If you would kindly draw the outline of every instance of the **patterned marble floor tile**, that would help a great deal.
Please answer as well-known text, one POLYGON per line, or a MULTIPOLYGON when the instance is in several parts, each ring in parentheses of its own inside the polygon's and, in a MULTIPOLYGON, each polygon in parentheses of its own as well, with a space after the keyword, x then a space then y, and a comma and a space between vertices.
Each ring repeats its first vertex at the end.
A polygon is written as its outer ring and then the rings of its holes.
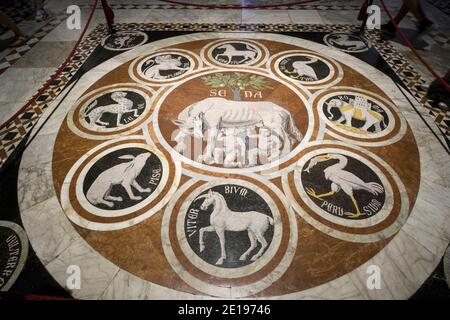
MULTIPOLYGON (((45 114, 58 106, 55 114, 33 140, 22 159, 19 181, 22 217, 33 247, 50 273, 64 287, 64 273, 69 265, 79 265, 87 275, 82 290, 69 293, 81 299, 155 298, 163 296, 173 299, 198 298, 234 298, 331 299, 407 298, 418 288, 438 263, 448 240, 448 200, 439 193, 447 188, 446 178, 437 179, 437 174, 447 162, 444 151, 389 77, 356 57, 330 47, 339 37, 329 33, 327 47, 320 32, 310 40, 270 33, 196 33, 143 44, 146 34, 131 31, 134 25, 122 24, 120 33, 103 41, 101 50, 118 51, 115 57, 91 70, 76 83, 66 99, 51 103, 45 114), (186 122, 184 109, 189 109, 191 114, 205 103, 218 114, 223 105, 240 105, 243 98, 246 106, 259 105, 270 110, 270 118, 282 110, 291 122, 286 129, 293 141, 284 136, 280 142, 289 150, 276 168, 263 164, 260 152, 245 166, 239 166, 240 157, 217 159, 219 145, 212 147, 213 159, 190 158, 182 152, 188 145, 177 137, 172 141, 174 130, 186 122), (260 222, 260 234, 254 236, 229 230, 223 238, 214 236, 213 220, 208 219, 219 207, 236 215, 251 215, 250 223, 260 222), (115 189, 111 195, 103 196, 101 177, 121 169, 126 161, 141 163, 132 191, 115 189), (342 181, 337 182, 325 172, 341 173, 367 187, 350 195, 342 181), (368 119, 353 114, 354 121, 339 123, 348 108, 369 108, 373 124, 363 127, 368 119), (368 270, 376 265, 381 272, 381 288, 372 291, 368 286, 368 270), (103 115, 112 104, 117 107, 110 114, 125 112, 135 105, 139 107, 125 118, 103 115), (171 64, 171 69, 150 69, 164 61, 171 64), (45 234, 43 221, 53 221, 50 234, 45 234), (240 81, 239 89, 231 90, 230 81, 240 81), (36 179, 47 181, 38 193, 36 179), (311 69, 302 70, 305 61, 311 61, 311 69)), ((214 120, 206 107, 199 117, 206 117, 210 125, 214 120)), ((265 124, 277 130, 277 124, 266 119, 265 124)), ((304 30, 314 30, 317 26, 303 25, 304 30)), ((330 31, 346 30, 328 26, 330 31)), ((148 24, 147 27, 173 28, 148 24)), ((258 115, 266 117, 262 108, 258 115)), ((256 131, 259 141, 263 133, 256 131)))
POLYGON ((318 10, 289 10, 288 12, 292 23, 297 24, 322 24, 325 22, 324 21, 321 14, 320 15, 318 10))
POLYGON ((346 10, 333 11, 329 10, 322 10, 318 12, 320 13, 319 14, 322 19, 323 23, 330 24, 357 24, 358 22, 357 17, 358 15, 358 11, 346 10))
POLYGON ((76 42, 68 41, 62 41, 58 42, 54 41, 41 41, 35 45, 32 50, 29 51, 22 57, 19 60, 14 66, 16 68, 55 68, 59 66, 67 57, 73 48, 76 42))
MULTIPOLYGON (((445 151, 388 77, 353 56, 324 45, 321 38, 308 40, 278 35, 223 33, 209 39, 211 33, 200 33, 142 44, 142 33, 122 42, 120 37, 106 39, 99 51, 116 56, 83 76, 63 100, 61 89, 103 38, 104 30, 96 25, 105 21, 101 11, 97 10, 91 30, 98 33, 84 41, 76 59, 43 98, 46 103, 35 105, 1 133, 0 158, 5 159, 39 118, 37 134, 22 157, 17 190, 22 220, 37 256, 57 282, 77 299, 152 299, 162 297, 177 299, 233 297, 296 299, 338 298, 343 299, 407 299, 434 270, 449 239, 448 199, 443 196, 449 185, 439 171, 448 164, 445 151), (178 154, 185 144, 170 140, 172 131, 186 120, 178 106, 194 105, 200 99, 208 99, 213 96, 258 103, 268 100, 291 113, 289 130, 298 141, 293 143, 292 158, 275 170, 254 171, 251 165, 239 167, 238 158, 225 160, 172 158, 168 151, 178 154), (268 246, 259 237, 253 238, 259 250, 251 249, 251 235, 238 237, 231 230, 225 233, 227 257, 221 262, 220 235, 205 229, 203 251, 200 238, 190 241, 190 231, 209 226, 210 220, 201 217, 217 206, 219 200, 237 213, 253 210, 256 221, 262 216, 270 223, 262 235, 268 246), (148 180, 137 178, 131 194, 116 190, 110 195, 94 199, 91 192, 93 180, 122 162, 134 161, 143 154, 149 154, 141 172, 148 180), (321 173, 345 162, 349 173, 371 182, 372 193, 355 192, 355 198, 344 199, 344 189, 333 190, 321 173), (379 126, 365 128, 361 123, 367 120, 355 114, 352 122, 337 123, 344 115, 343 103, 358 108, 369 105, 372 117, 379 120, 379 126), (73 292, 66 288, 66 270, 72 264, 79 265, 87 275, 83 289, 73 292), (240 100, 235 90, 221 87, 215 82, 224 80, 223 75, 239 75, 241 83, 256 81, 256 88, 240 88, 240 100), (381 290, 368 290, 367 271, 372 264, 382 269, 381 290), (115 102, 137 108, 121 120, 119 112, 100 112, 115 102), (350 212, 359 206, 364 213, 362 218, 350 212), (170 63, 171 69, 151 67, 162 63, 170 63), (248 249, 256 262, 247 261, 251 255, 240 255, 248 249), (298 105, 292 106, 293 94, 297 97, 298 105), (157 188, 145 188, 153 180, 157 188), (327 251, 316 243, 326 243, 327 251), (118 253, 117 247, 128 249, 118 253)), ((340 32, 352 30, 335 25, 354 17, 355 7, 341 13, 343 1, 322 4, 327 11, 318 11, 319 7, 303 10, 180 10, 177 6, 155 9, 156 3, 137 1, 126 5, 119 0, 110 2, 117 8, 117 28, 122 31, 143 30, 211 30, 227 27, 205 23, 230 24, 227 30, 340 32), (283 25, 256 26, 261 23, 283 25), (135 21, 148 24, 128 24, 135 21)), ((47 52, 46 61, 56 61, 68 51, 80 32, 68 31, 64 22, 41 32, 46 41, 14 52, 8 57, 15 66, 0 76, 0 81, 17 78, 24 89, 30 75, 15 70, 37 67, 25 94, 15 95, 12 84, 0 89, 10 112, 17 106, 11 102, 31 94, 57 63, 37 65, 32 56, 47 52)), ((388 44, 375 41, 370 54, 381 54, 421 102, 426 102, 417 87, 423 85, 420 75, 388 44)), ((432 37, 445 42, 445 36, 435 33, 432 37)), ((355 6, 360 2, 352 1, 344 5, 355 6)))
POLYGON ((0 75, 0 81, 2 85, 0 89, 0 100, 8 102, 26 102, 37 90, 52 74, 54 72, 54 68, 9 68, 7 71, 0 75), (21 92, 17 90, 18 87, 23 88, 21 92))
POLYGON ((246 24, 247 23, 268 23, 277 24, 279 23, 284 24, 288 24, 292 23, 291 18, 288 11, 263 10, 256 10, 258 11, 251 10, 247 10, 243 9, 242 12, 242 23, 246 24))

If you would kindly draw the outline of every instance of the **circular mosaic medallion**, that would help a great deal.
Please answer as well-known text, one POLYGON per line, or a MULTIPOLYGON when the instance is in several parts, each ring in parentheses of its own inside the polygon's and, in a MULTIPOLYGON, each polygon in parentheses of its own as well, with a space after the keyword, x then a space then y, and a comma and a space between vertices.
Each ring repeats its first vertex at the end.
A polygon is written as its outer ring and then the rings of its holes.
POLYGON ((295 199, 295 208, 304 217, 320 228, 329 230, 330 235, 346 239, 351 238, 355 241, 377 241, 397 231, 405 221, 408 208, 408 199, 404 195, 404 186, 394 171, 379 158, 344 144, 335 144, 325 141, 320 146, 314 143, 301 152, 301 156, 292 175, 288 174, 284 181, 285 188, 289 189, 295 199), (352 238, 349 234, 356 235, 352 238))
POLYGON ((182 207, 179 218, 183 224, 183 230, 180 230, 181 236, 179 241, 187 240, 187 245, 181 245, 189 253, 193 252, 196 256, 211 265, 215 265, 225 268, 241 268, 249 265, 261 257, 270 246, 274 237, 274 217, 272 213, 276 208, 272 205, 273 201, 262 198, 257 192, 262 190, 251 189, 241 182, 241 185, 229 184, 220 184, 208 189, 193 193, 182 207), (224 217, 229 219, 217 227, 218 221, 224 217), (225 246, 225 250, 221 253, 222 242, 225 246), (221 227, 225 228, 223 234, 220 233, 221 227), (227 211, 218 211, 222 208, 227 211), (228 231, 226 225, 230 225, 228 231))
POLYGON ((105 37, 102 41, 102 46, 106 49, 113 51, 123 51, 132 49, 142 45, 142 44, 146 43, 148 39, 148 35, 146 33, 138 31, 120 31, 105 37))
POLYGON ((317 107, 320 118, 324 120, 330 130, 330 134, 345 141, 349 141, 359 144, 372 144, 376 145, 387 144, 397 141, 405 132, 405 125, 403 117, 399 115, 392 103, 379 96, 367 91, 360 90, 355 88, 336 87, 331 90, 317 93, 313 103, 317 107))
POLYGON ((96 147, 77 161, 67 175, 61 194, 61 201, 67 209, 67 215, 72 221, 81 226, 96 230, 118 229, 128 227, 149 217, 165 204, 172 191, 177 186, 179 175, 178 170, 165 154, 155 148, 150 146, 138 138, 126 138, 110 141, 96 147))
POLYGON ((113 216, 125 209, 132 208, 140 204, 152 195, 159 186, 164 175, 162 163, 160 159, 152 152, 146 149, 137 147, 130 147, 128 148, 121 148, 111 152, 109 149, 106 154, 101 157, 97 158, 91 163, 87 165, 86 169, 80 176, 80 183, 77 192, 79 197, 85 198, 82 204, 92 210, 91 205, 98 209, 97 214, 104 216, 113 216), (126 178, 132 180, 131 183, 125 182, 126 178))
POLYGON ((269 63, 275 74, 285 79, 305 86, 309 88, 323 88, 331 86, 341 81, 343 77, 342 67, 335 61, 329 58, 324 57, 309 51, 297 51, 293 50, 291 51, 283 52, 272 57, 269 63))
POLYGON ((166 244, 165 253, 169 262, 182 278, 195 288, 217 296, 225 296, 222 284, 225 278, 240 295, 250 290, 262 290, 266 285, 262 279, 267 276, 280 277, 287 264, 280 262, 279 258, 291 260, 296 243, 296 224, 284 198, 275 188, 267 188, 262 181, 247 178, 243 179, 233 179, 229 178, 212 181, 208 183, 192 180, 181 187, 175 196, 175 201, 166 208, 162 227, 162 241, 166 244), (207 278, 212 283, 210 289, 203 286, 207 278), (242 286, 243 282, 248 282, 249 286, 242 286), (251 276, 248 280, 241 280, 251 276))
POLYGON ((265 62, 268 58, 268 52, 267 48, 258 42, 245 39, 246 40, 235 40, 217 41, 213 42, 204 48, 202 50, 202 58, 209 64, 222 67, 233 67, 256 66, 265 62))
POLYGON ((134 60, 130 66, 129 72, 131 77, 138 82, 151 85, 160 85, 178 81, 180 80, 190 73, 199 66, 198 58, 188 51, 177 49, 174 50, 162 51, 144 56, 134 60))
POLYGON ((293 155, 312 130, 313 121, 309 117, 310 111, 304 97, 304 93, 281 81, 253 71, 227 70, 199 74, 170 89, 158 100, 153 124, 158 139, 167 149, 171 150, 184 162, 197 168, 219 172, 237 172, 262 170, 271 166, 280 164, 293 155), (188 97, 184 92, 192 92, 188 97))
POLYGON ((154 92, 147 87, 136 84, 130 84, 124 83, 103 87, 89 92, 81 98, 71 110, 67 119, 69 127, 77 134, 85 138, 99 140, 109 139, 130 133, 139 129, 139 125, 143 123, 151 115, 152 107, 151 98, 154 92))
POLYGON ((17 224, 7 221, 0 221, 0 291, 8 291, 17 279, 23 268, 28 255, 28 239, 24 230, 17 224))
POLYGON ((325 36, 323 40, 325 44, 332 47, 344 52, 353 53, 358 53, 363 52, 368 50, 371 46, 367 39, 362 36, 356 34, 348 33, 330 33, 325 36))
POLYGON ((363 158, 340 151, 335 153, 325 153, 312 156, 305 164, 303 159, 299 164, 298 172, 296 170, 296 183, 302 186, 301 194, 306 194, 308 199, 307 202, 314 205, 316 212, 321 211, 331 215, 330 220, 339 221, 338 219, 331 219, 335 217, 348 220, 365 220, 375 216, 380 213, 386 204, 386 212, 392 209, 392 205, 386 202, 386 193, 389 193, 388 198, 392 198, 392 191, 387 180, 381 172, 363 158))

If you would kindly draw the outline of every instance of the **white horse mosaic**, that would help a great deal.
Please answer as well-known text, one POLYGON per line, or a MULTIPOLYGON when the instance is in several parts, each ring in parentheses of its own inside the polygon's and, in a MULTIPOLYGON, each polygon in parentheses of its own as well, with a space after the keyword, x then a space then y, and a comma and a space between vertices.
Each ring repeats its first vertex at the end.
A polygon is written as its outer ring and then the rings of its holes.
POLYGON ((219 238, 221 250, 220 258, 217 260, 216 265, 222 265, 227 258, 226 251, 226 244, 225 231, 231 231, 236 232, 243 231, 247 231, 250 242, 250 247, 240 256, 239 260, 242 261, 246 260, 252 251, 258 246, 258 241, 261 246, 258 252, 251 257, 251 261, 257 260, 264 252, 268 245, 264 236, 270 225, 274 225, 274 221, 272 217, 256 211, 240 212, 233 211, 229 209, 225 199, 220 193, 210 190, 206 194, 200 196, 195 200, 204 199, 200 209, 207 210, 210 205, 214 206, 213 211, 210 216, 210 226, 205 227, 200 229, 199 234, 199 247, 201 252, 205 249, 204 238, 204 232, 216 232, 219 238))

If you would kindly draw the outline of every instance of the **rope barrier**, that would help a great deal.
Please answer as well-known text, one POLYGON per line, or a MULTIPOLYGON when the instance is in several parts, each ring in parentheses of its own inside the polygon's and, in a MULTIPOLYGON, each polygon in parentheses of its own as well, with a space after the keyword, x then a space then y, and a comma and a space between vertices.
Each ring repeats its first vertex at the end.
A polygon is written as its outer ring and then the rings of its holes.
POLYGON ((381 3, 384 10, 389 18, 391 22, 395 27, 400 36, 405 43, 411 50, 413 53, 419 60, 428 70, 442 85, 448 91, 450 91, 450 87, 446 81, 441 77, 439 75, 424 59, 417 51, 408 39, 401 30, 398 25, 394 20, 385 3, 384 4, 384 0, 380 0, 381 3))
POLYGON ((90 24, 97 6, 98 0, 94 0, 93 8, 89 16, 85 26, 79 38, 70 53, 64 61, 51 77, 50 79, 45 82, 45 83, 31 99, 12 116, 5 122, 0 125, 0 130, 7 126, 13 121, 24 111, 33 103, 34 103, 37 98, 45 92, 61 73, 64 68, 65 68, 72 58, 76 51, 88 28, 90 24))
POLYGON ((35 294, 31 294, 20 292, 14 292, 9 291, 5 292, 0 292, 0 299, 4 300, 17 301, 24 301, 28 300, 33 301, 73 301, 77 299, 75 299, 70 297, 66 297, 50 295, 35 294))
POLYGON ((287 7, 295 5, 304 4, 312 2, 316 2, 319 0, 307 0, 290 2, 285 4, 273 4, 251 5, 245 5, 231 4, 227 5, 213 4, 202 4, 190 3, 182 1, 174 0, 161 0, 159 1, 174 4, 188 6, 200 7, 214 9, 257 9, 266 8, 283 7, 287 7))

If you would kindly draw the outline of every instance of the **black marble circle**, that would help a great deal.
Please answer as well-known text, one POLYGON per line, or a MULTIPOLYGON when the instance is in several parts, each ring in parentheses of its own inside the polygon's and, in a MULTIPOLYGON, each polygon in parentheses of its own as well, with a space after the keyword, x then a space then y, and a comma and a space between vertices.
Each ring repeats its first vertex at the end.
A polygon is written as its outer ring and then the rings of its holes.
POLYGON ((217 62, 228 65, 239 65, 248 64, 258 59, 259 55, 258 49, 253 45, 247 43, 233 42, 228 42, 226 43, 217 45, 212 51, 211 54, 212 56, 217 62), (231 52, 230 55, 226 55, 227 51, 231 52), (225 46, 230 46, 228 50, 225 46))
POLYGON ((140 94, 132 91, 124 90, 118 90, 114 92, 123 92, 126 94, 125 98, 132 101, 133 105, 130 110, 123 113, 120 117, 119 126, 117 124, 117 118, 119 117, 119 113, 115 112, 114 107, 107 107, 111 106, 119 104, 112 99, 113 92, 104 94, 97 98, 86 106, 81 111, 81 115, 88 124, 92 126, 107 128, 119 128, 137 119, 145 110, 147 106, 146 105, 145 98, 140 94), (105 112, 101 112, 100 118, 96 119, 96 111, 100 111, 99 107, 105 109, 105 112))
POLYGON ((153 193, 160 183, 162 178, 163 170, 162 164, 159 158, 153 153, 145 149, 130 147, 113 151, 101 158, 89 168, 83 182, 83 193, 91 204, 101 209, 112 210, 117 210, 129 208, 143 201, 153 193), (139 200, 131 199, 125 188, 128 184, 130 174, 132 178, 131 181, 134 181, 143 189, 151 188, 149 192, 141 192, 131 183, 131 189, 134 196, 143 198, 139 200), (150 154, 150 157, 145 160, 145 164, 138 173, 135 170, 138 165, 137 161, 130 158, 132 157, 136 158, 142 154, 150 154), (102 199, 113 206, 109 206, 100 200, 92 201, 93 197, 87 193, 103 195, 102 199), (121 197, 122 201, 106 200, 105 197, 109 187, 110 189, 109 195, 113 197, 121 197), (94 186, 90 193, 89 191, 95 182, 98 187, 94 186), (111 174, 104 174, 108 169, 111 174), (129 159, 120 159, 125 156, 129 159), (115 180, 109 184, 110 180, 115 180), (124 173, 126 169, 128 173, 124 173), (104 176, 100 177, 101 173, 104 176))
POLYGON ((187 72, 191 66, 189 59, 182 55, 178 54, 171 53, 169 54, 160 54, 152 57, 146 60, 145 61, 140 68, 140 70, 144 76, 148 79, 159 80, 163 80, 172 79, 180 76, 187 72))
POLYGON ((141 33, 131 32, 120 32, 110 35, 104 42, 104 47, 108 49, 119 50, 123 50, 130 49, 143 43, 146 39, 145 35, 141 33))
POLYGON ((303 187, 309 198, 320 208, 329 214, 341 218, 353 220, 360 220, 369 218, 379 213, 383 207, 386 199, 385 191, 385 187, 376 173, 372 169, 362 162, 348 155, 338 154, 343 157, 348 161, 344 167, 338 168, 340 161, 339 159, 333 159, 318 162, 310 168, 311 162, 317 157, 329 155, 333 157, 336 153, 325 154, 325 153, 308 160, 305 164, 301 173, 301 179, 303 187), (308 190, 313 190, 317 196, 328 193, 332 190, 332 184, 337 185, 338 191, 331 195, 325 196, 320 199, 308 194, 308 190), (358 217, 352 217, 345 214, 347 212, 356 213, 355 206, 351 198, 352 193, 362 214, 358 217), (371 190, 375 190, 373 183, 377 184, 382 187, 382 191, 375 195, 371 190))
POLYGON ((300 55, 294 55, 285 58, 281 60, 278 66, 281 72, 285 75, 295 80, 306 82, 313 82, 320 81, 328 77, 331 71, 327 64, 320 59, 316 58, 317 61, 311 63, 310 61, 315 58, 310 56, 300 55), (314 72, 316 77, 311 74, 305 74, 307 73, 300 74, 296 72, 295 63, 297 62, 306 62, 306 66, 311 67, 314 72))
POLYGON ((0 292, 4 286, 5 287, 8 282, 20 268, 19 262, 22 255, 22 242, 20 236, 12 229, 8 227, 4 226, 0 226, 0 292))
MULTIPOLYGON (((190 205, 186 213, 184 224, 184 230, 188 244, 197 255, 206 262, 214 266, 221 255, 220 241, 216 232, 204 232, 204 243, 205 247, 204 251, 200 252, 199 241, 199 233, 200 229, 211 225, 211 215, 215 207, 211 205, 205 210, 200 209, 205 199, 197 199, 203 195, 207 195, 210 190, 217 192, 224 197, 228 209, 235 211, 238 218, 240 213, 254 211, 274 219, 271 210, 267 202, 257 193, 246 187, 233 184, 226 184, 213 187, 201 193, 190 205)), ((252 263, 251 259, 261 248, 261 244, 256 240, 257 245, 249 254, 245 260, 239 260, 242 254, 251 247, 248 231, 243 231, 225 231, 225 242, 226 258, 220 267, 229 268, 235 268, 244 266, 252 263)), ((266 250, 272 241, 274 233, 274 226, 269 223, 267 229, 263 235, 268 244, 266 250)))
MULTIPOLYGON (((337 124, 345 125, 346 123, 345 118, 340 108, 336 107, 328 108, 328 104, 331 100, 336 99, 340 100, 348 104, 353 105, 355 100, 358 96, 349 94, 344 94, 340 95, 336 95, 326 99, 322 106, 324 115, 331 121, 337 124)), ((388 115, 386 111, 380 106, 369 98, 366 99, 369 104, 368 110, 374 114, 379 114, 382 118, 380 118, 379 127, 375 124, 371 125, 366 132, 373 133, 379 132, 384 130, 388 127, 390 120, 388 115)), ((351 118, 351 127, 358 129, 362 128, 365 124, 365 120, 358 119, 359 110, 355 112, 351 118)))

